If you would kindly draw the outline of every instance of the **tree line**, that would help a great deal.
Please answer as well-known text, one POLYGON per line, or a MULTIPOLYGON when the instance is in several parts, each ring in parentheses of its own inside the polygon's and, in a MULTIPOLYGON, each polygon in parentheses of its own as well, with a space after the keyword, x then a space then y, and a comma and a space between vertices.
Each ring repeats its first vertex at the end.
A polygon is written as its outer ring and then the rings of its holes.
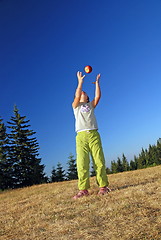
POLYGON ((116 173, 126 171, 135 170, 149 167, 156 166, 161 164, 161 138, 159 138, 156 145, 149 145, 148 149, 143 149, 142 147, 140 154, 137 156, 134 155, 134 160, 132 160, 129 162, 128 163, 127 159, 123 153, 122 155, 122 159, 121 159, 118 157, 117 161, 111 161, 111 168, 106 170, 108 174, 112 173, 116 173))
MULTIPOLYGON (((118 157, 116 162, 115 160, 111 161, 111 166, 110 168, 106 168, 106 173, 108 174, 112 174, 126 171, 130 171, 149 167, 156 166, 161 164, 161 139, 159 139, 156 145, 149 145, 148 149, 143 149, 142 147, 141 153, 137 156, 139 157, 134 156, 134 160, 131 160, 129 163, 123 152, 122 157, 123 158, 118 157)), ((65 171, 60 163, 58 163, 57 168, 53 168, 51 179, 52 182, 57 181, 63 181, 68 180, 77 179, 76 160, 75 160, 73 155, 70 155, 68 164, 70 164, 68 170, 67 174, 66 176, 65 171)), ((92 166, 90 176, 95 176, 96 174, 93 165, 92 166)))
POLYGON ((32 126, 29 123, 30 120, 26 120, 26 116, 21 116, 17 107, 18 106, 14 106, 13 116, 11 118, 7 123, 9 125, 5 126, 2 118, 0 117, 0 190, 19 188, 30 186, 37 184, 52 182, 58 182, 60 181, 77 179, 76 161, 73 156, 74 155, 70 154, 68 163, 68 167, 67 174, 59 162, 56 169, 53 167, 50 178, 44 172, 45 165, 41 163, 41 159, 39 156, 39 145, 35 136, 35 131, 28 129, 32 126))
POLYGON ((39 146, 36 138, 32 136, 36 133, 32 130, 29 130, 30 125, 28 124, 30 120, 26 120, 26 116, 20 116, 19 112, 16 106, 14 108, 14 114, 8 122, 7 128, 4 123, 2 118, 0 118, 0 189, 4 190, 5 189, 22 187, 29 186, 36 184, 43 183, 46 179, 44 172, 45 165, 41 164, 41 159, 38 152, 39 146), (7 133, 7 129, 11 130, 7 133))
MULTIPOLYGON (((72 180, 77 179, 77 175, 76 160, 72 154, 69 155, 67 164, 68 166, 67 171, 64 170, 60 162, 58 162, 56 168, 54 166, 51 172, 51 176, 48 178, 44 172, 45 165, 41 164, 41 159, 39 156, 39 145, 37 141, 36 137, 34 137, 35 133, 34 131, 29 129, 30 127, 29 120, 26 120, 26 116, 21 116, 17 107, 18 106, 14 106, 14 114, 11 118, 7 123, 7 127, 5 125, 2 118, 0 116, 0 189, 3 190, 13 188, 17 188, 29 186, 37 184, 52 182, 56 182, 72 180), (8 133, 7 129, 10 131, 8 133)), ((120 172, 133 170, 159 165, 161 164, 161 139, 159 139, 156 145, 149 145, 149 148, 144 150, 143 147, 138 157, 134 156, 134 160, 128 161, 124 154, 122 154, 122 158, 118 157, 117 161, 111 161, 111 167, 106 169, 107 174, 111 174, 120 172)), ((96 176, 95 171, 93 165, 92 166, 90 176, 96 176)))

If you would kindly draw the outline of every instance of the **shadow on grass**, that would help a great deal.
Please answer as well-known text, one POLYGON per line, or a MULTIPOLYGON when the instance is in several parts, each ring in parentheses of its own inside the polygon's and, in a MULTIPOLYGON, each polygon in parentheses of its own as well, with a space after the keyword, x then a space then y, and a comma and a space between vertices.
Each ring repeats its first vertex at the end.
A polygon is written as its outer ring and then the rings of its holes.
POLYGON ((158 181, 158 178, 152 178, 154 179, 150 179, 150 181, 146 180, 148 181, 139 182, 135 184, 129 184, 117 187, 113 188, 111 188, 111 191, 119 190, 124 189, 131 187, 135 187, 141 185, 146 185, 150 183, 154 183, 154 182, 158 181))

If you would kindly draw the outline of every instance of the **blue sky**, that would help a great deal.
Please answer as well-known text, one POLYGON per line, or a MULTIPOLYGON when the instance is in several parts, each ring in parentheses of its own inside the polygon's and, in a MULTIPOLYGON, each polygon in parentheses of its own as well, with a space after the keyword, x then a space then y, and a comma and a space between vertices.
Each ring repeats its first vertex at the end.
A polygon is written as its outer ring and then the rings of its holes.
POLYGON ((94 68, 91 74, 86 75, 84 82, 84 89, 88 94, 91 100, 94 96, 94 81, 97 74, 101 72, 101 81, 102 97, 96 109, 96 114, 103 145, 107 166, 110 167, 110 162, 125 154, 129 162, 136 155, 140 153, 142 147, 147 149, 150 144, 155 144, 161 134, 161 52, 161 0, 155 0, 62 0, 31 0, 27 1, 17 0, 0 0, 0 80, 1 84, 0 105, 0 114, 6 123, 13 114, 13 105, 17 105, 21 115, 25 115, 30 121, 31 129, 35 131, 40 148, 39 152, 42 159, 42 163, 46 165, 45 172, 50 175, 53 166, 60 162, 65 169, 70 152, 75 155, 75 140, 74 117, 71 105, 77 84, 76 71, 83 71, 85 65, 90 65, 94 68))

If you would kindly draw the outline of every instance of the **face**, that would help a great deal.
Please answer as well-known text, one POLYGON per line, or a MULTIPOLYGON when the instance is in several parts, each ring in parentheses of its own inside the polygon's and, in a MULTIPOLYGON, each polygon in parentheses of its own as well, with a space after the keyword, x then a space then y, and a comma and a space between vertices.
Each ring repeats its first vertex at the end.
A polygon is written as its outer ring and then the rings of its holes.
POLYGON ((83 90, 81 94, 80 102, 88 102, 88 96, 83 90))

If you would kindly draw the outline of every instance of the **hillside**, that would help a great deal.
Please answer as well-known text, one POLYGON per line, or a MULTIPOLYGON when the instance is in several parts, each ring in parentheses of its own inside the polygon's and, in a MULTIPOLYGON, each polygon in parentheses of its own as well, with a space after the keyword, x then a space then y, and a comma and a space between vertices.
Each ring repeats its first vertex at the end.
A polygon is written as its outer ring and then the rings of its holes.
POLYGON ((72 197, 77 191, 77 181, 64 182, 39 185, 26 188, 3 192, 0 195, 0 240, 62 240, 71 240, 80 239, 84 240, 88 239, 92 240, 99 239, 108 240, 123 239, 131 240, 146 239, 157 240, 161 239, 161 166, 154 167, 140 170, 109 175, 110 188, 113 190, 107 195, 101 196, 97 196, 97 186, 95 182, 95 178, 91 178, 91 183, 90 196, 73 201, 72 197))

